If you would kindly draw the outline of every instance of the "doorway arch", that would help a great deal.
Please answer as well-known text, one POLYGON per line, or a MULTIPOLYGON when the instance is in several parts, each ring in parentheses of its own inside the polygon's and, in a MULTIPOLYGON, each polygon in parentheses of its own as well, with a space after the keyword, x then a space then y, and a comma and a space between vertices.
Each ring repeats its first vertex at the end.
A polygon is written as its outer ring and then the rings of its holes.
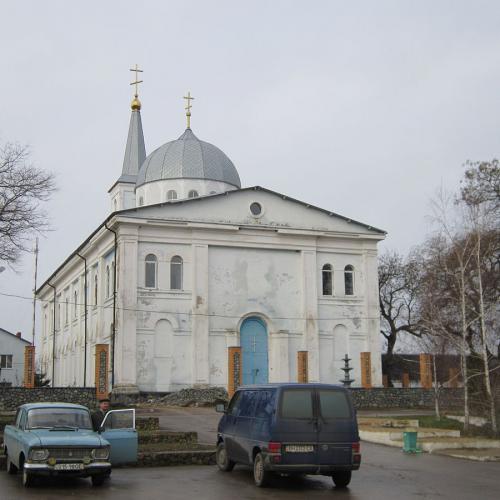
POLYGON ((243 322, 240 329, 240 344, 242 351, 242 382, 244 385, 255 384, 264 384, 268 382, 268 376, 269 372, 268 363, 268 334, 267 327, 263 320, 257 317, 248 317, 243 322))

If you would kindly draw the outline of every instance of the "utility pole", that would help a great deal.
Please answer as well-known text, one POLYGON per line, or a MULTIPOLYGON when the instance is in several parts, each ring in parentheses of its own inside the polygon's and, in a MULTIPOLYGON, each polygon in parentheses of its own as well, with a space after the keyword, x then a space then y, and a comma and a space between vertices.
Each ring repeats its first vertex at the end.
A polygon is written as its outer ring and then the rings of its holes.
POLYGON ((33 310, 32 331, 32 345, 35 346, 35 333, 36 311, 36 300, 37 278, 38 256, 38 236, 35 241, 34 256, 35 260, 34 271, 34 278, 33 301, 33 310))

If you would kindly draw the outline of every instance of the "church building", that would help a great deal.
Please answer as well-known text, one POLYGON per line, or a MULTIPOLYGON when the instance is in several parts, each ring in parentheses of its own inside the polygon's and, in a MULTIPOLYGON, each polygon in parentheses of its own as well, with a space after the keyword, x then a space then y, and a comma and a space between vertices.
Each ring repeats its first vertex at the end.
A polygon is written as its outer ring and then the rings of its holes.
POLYGON ((41 305, 42 332, 38 353, 41 366, 55 386, 91 386, 104 381, 96 381, 96 362, 103 362, 106 387, 116 392, 171 391, 194 386, 230 387, 237 375, 239 383, 294 382, 302 380, 338 383, 343 377, 344 355, 351 357, 353 386, 361 385, 362 353, 371 353, 368 369, 372 386, 382 385, 380 346, 377 268, 377 243, 385 237, 384 231, 260 186, 242 187, 237 168, 221 149, 197 137, 190 126, 192 96, 187 95, 187 128, 177 139, 169 141, 146 155, 141 118, 141 104, 135 91, 122 171, 109 190, 110 214, 36 291, 41 305), (239 351, 237 367, 229 355, 239 351), (102 348, 106 354, 102 359, 95 356, 102 348))

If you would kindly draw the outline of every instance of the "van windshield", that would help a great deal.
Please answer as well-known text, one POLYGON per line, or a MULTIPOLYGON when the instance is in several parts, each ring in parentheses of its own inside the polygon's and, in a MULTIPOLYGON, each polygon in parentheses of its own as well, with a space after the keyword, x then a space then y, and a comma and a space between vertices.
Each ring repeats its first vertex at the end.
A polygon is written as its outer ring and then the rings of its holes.
POLYGON ((351 411, 349 402, 346 395, 343 391, 335 390, 318 390, 321 416, 325 419, 344 418, 351 418, 351 411))
POLYGON ((281 418, 300 419, 309 419, 313 418, 313 405, 312 390, 308 389, 288 389, 283 391, 281 406, 281 418))

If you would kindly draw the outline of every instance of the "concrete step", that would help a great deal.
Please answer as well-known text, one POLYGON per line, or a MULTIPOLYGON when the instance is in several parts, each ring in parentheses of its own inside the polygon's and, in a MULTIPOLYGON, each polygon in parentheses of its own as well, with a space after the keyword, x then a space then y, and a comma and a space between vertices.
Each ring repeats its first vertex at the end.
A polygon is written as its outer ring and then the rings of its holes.
MULTIPOLYGON (((494 440, 485 438, 467 437, 454 438, 444 437, 437 437, 433 438, 429 438, 417 439, 417 447, 427 452, 432 453, 439 450, 448 449, 468 449, 472 450, 489 449, 500 449, 500 440, 494 440)), ((402 448, 402 441, 399 443, 402 448)))
POLYGON ((359 430, 360 436, 362 440, 384 444, 390 444, 386 441, 394 441, 401 442, 403 438, 403 432, 418 432, 418 439, 440 437, 460 438, 460 430, 429 428, 408 427, 396 430, 382 427, 362 426, 359 430))
MULTIPOLYGON (((211 465, 215 464, 215 448, 210 449, 195 450, 156 451, 158 452, 139 452, 137 464, 128 465, 128 466, 145 467, 167 466, 180 465, 211 465)), ((5 473, 6 465, 6 457, 0 454, 0 473, 5 473)))
POLYGON ((358 425, 379 427, 394 428, 419 427, 419 421, 416 419, 396 419, 376 417, 358 417, 358 425))
POLYGON ((474 449, 461 448, 457 449, 446 449, 436 450, 434 453, 436 454, 458 458, 471 460, 485 462, 500 462, 500 448, 492 448, 474 449))

